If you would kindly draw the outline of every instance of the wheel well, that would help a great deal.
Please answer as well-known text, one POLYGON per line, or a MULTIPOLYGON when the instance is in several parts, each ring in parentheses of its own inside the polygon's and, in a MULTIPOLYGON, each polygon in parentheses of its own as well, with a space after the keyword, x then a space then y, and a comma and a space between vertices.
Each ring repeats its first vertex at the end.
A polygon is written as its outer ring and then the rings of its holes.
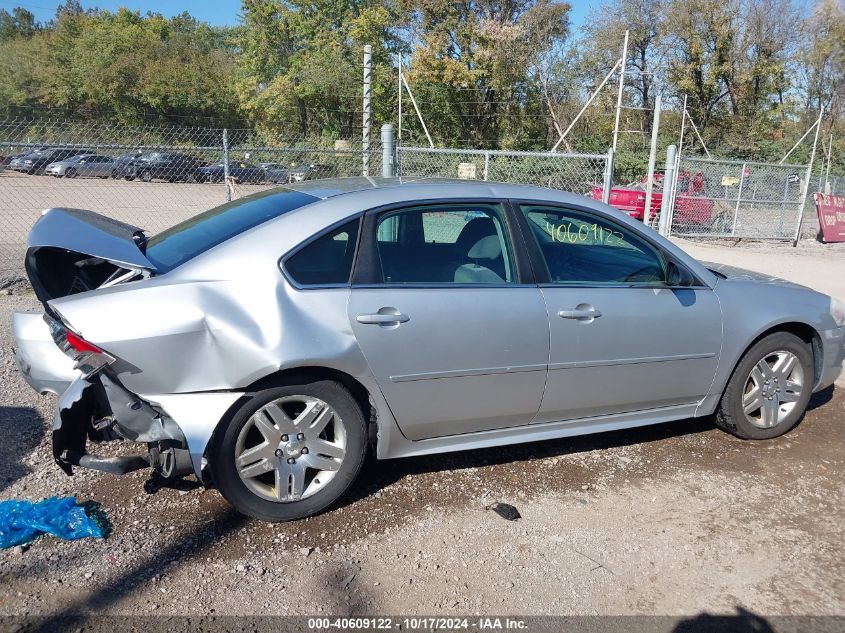
POLYGON ((377 437, 376 410, 371 402, 369 392, 361 383, 351 376, 341 371, 325 367, 309 366, 286 369, 278 371, 263 377, 244 388, 244 397, 238 399, 227 411, 222 417, 209 440, 206 449, 206 454, 218 437, 218 430, 226 426, 224 422, 228 421, 249 399, 253 393, 269 388, 281 386, 295 382, 322 380, 332 380, 340 383, 350 392, 363 413, 368 425, 368 439, 374 447, 377 437))
POLYGON ((245 391, 251 392, 284 385, 296 381, 332 380, 340 383, 349 391, 361 408, 366 419, 370 422, 374 422, 375 415, 371 410, 370 395, 367 389, 356 379, 342 371, 330 368, 315 366, 307 366, 281 370, 268 375, 258 380, 246 387, 245 391))
POLYGON ((788 322, 775 325, 761 333, 748 345, 738 359, 735 365, 734 370, 745 355, 754 345, 764 338, 772 334, 780 332, 788 332, 798 337, 811 346, 811 350, 813 358, 813 363, 814 377, 813 384, 816 385, 822 374, 822 344, 820 335, 813 327, 805 323, 799 322, 788 322))

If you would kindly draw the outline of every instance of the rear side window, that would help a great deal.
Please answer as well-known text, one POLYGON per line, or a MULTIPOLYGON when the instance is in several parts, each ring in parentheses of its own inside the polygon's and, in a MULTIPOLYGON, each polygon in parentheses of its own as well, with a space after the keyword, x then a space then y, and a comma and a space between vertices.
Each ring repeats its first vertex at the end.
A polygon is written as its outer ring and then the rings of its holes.
POLYGON ((238 199, 195 216, 150 238, 147 244, 145 254, 156 267, 159 273, 165 273, 206 251, 250 229, 293 210, 318 201, 316 197, 296 191, 275 189, 238 199))
POLYGON ((377 229, 377 246, 383 282, 391 284, 434 283, 439 284, 500 284, 515 283, 514 260, 507 235, 503 209, 500 204, 462 203, 414 207, 386 213, 379 218, 377 229))
POLYGON ((359 220, 356 219, 318 238, 299 250, 285 261, 284 268, 293 281, 302 286, 327 285, 344 285, 349 284, 359 228, 359 220))

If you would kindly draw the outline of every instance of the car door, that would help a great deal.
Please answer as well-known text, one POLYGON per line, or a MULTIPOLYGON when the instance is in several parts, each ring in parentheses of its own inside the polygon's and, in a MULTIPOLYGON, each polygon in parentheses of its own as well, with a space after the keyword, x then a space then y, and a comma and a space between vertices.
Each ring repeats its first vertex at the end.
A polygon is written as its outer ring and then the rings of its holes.
POLYGON ((91 157, 91 165, 92 175, 95 175, 99 177, 110 175, 111 169, 111 159, 106 156, 98 156, 100 155, 91 157))
POLYGON ((588 209, 564 208, 545 204, 524 203, 516 205, 524 217, 536 268, 544 278, 540 284, 550 318, 550 353, 548 379, 537 423, 675 407, 681 415, 692 414, 697 403, 709 392, 716 371, 722 339, 722 317, 716 294, 655 244, 631 228, 588 209), (678 285, 683 272, 689 286, 678 285))
POLYGON ((529 424, 537 413, 542 397, 548 354, 548 319, 540 291, 532 282, 530 269, 514 248, 514 234, 502 203, 494 201, 463 201, 450 203, 415 205, 367 214, 348 307, 350 325, 403 435, 414 440, 529 424))

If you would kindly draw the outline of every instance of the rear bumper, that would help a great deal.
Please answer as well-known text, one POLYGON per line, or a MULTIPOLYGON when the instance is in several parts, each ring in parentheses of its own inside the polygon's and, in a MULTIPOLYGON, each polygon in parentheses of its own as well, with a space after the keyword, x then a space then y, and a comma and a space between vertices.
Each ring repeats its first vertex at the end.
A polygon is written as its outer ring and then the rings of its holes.
MULTIPOLYGON (((145 400, 125 389, 117 379, 102 371, 86 379, 80 375, 60 397, 53 421, 52 436, 53 455, 56 462, 67 474, 72 474, 72 466, 90 467, 119 474, 133 470, 144 464, 158 466, 158 456, 179 454, 179 464, 188 465, 187 471, 191 471, 186 439, 180 428, 166 413, 145 400), (146 443, 149 448, 149 456, 131 458, 124 464, 90 455, 87 449, 88 441, 100 442, 118 439, 146 443)), ((180 471, 166 474, 186 474, 181 466, 180 471)))
POLYGON ((814 391, 818 391, 823 389, 832 385, 843 372, 843 362, 845 362, 845 326, 821 332, 822 359, 822 365, 817 384, 814 391))

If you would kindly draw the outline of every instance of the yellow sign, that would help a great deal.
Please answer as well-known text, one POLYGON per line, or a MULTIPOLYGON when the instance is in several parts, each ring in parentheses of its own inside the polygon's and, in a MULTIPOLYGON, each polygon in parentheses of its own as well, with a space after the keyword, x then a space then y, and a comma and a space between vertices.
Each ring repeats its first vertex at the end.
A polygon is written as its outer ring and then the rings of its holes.
POLYGON ((736 176, 730 176, 724 175, 721 180, 721 185, 726 187, 739 185, 740 181, 740 178, 736 176))

